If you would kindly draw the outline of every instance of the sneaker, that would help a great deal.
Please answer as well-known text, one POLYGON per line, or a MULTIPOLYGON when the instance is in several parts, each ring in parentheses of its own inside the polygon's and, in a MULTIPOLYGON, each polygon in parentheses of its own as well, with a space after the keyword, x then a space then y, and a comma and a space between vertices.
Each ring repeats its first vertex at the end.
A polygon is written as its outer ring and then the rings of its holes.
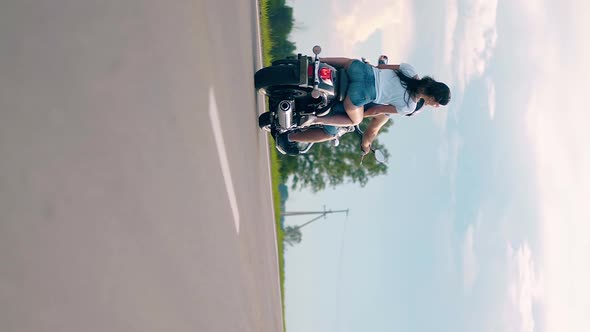
POLYGON ((299 124, 300 127, 307 127, 313 124, 314 122, 317 118, 317 116, 309 114, 310 115, 305 115, 300 117, 299 124))
POLYGON ((277 144, 286 154, 291 155, 295 155, 299 154, 299 149, 296 142, 291 142, 288 138, 288 132, 276 135, 276 142, 277 144))

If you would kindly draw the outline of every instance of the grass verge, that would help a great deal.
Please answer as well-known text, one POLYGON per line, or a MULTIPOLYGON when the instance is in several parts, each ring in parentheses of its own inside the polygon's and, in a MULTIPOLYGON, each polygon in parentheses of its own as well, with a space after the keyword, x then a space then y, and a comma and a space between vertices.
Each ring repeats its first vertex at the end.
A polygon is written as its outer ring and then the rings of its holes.
POLYGON ((280 216, 281 212, 280 201, 280 193, 278 187, 280 183, 279 162, 277 155, 277 152, 273 145, 272 138, 269 141, 269 145, 271 164, 271 173, 272 183, 273 199, 277 237, 278 256, 279 266, 280 287, 282 298, 283 316, 284 318, 284 310, 285 306, 284 299, 284 282, 285 278, 284 267, 285 266, 284 259, 284 233, 280 223, 280 216))
MULTIPOLYGON (((285 278, 284 267, 284 234, 280 223, 281 205, 280 203, 281 199, 279 190, 280 178, 279 167, 280 169, 280 162, 277 155, 277 152, 273 145, 273 141, 269 134, 269 144, 271 171, 273 200, 277 237, 280 285, 283 320, 283 330, 286 331, 285 314, 285 303, 284 282, 285 278)), ((270 54, 272 43, 270 37, 271 33, 268 16, 268 0, 259 0, 260 16, 260 25, 262 49, 263 66, 269 66, 272 61, 270 54)))
POLYGON ((261 38, 262 48, 263 66, 269 66, 272 62, 270 53, 272 46, 270 25, 268 15, 268 0, 259 0, 260 18, 260 24, 261 38))

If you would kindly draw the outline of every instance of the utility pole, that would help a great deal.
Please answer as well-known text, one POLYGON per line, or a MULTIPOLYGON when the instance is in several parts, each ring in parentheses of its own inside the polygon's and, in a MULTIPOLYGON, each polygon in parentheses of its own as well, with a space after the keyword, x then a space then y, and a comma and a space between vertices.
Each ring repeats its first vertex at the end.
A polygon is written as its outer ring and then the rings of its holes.
POLYGON ((307 222, 299 226, 295 226, 299 229, 321 218, 326 218, 327 213, 328 214, 335 213, 346 213, 346 215, 348 215, 349 209, 343 210, 326 210, 326 208, 324 204, 323 211, 312 211, 284 212, 280 213, 284 216, 310 215, 318 215, 318 216, 307 222))

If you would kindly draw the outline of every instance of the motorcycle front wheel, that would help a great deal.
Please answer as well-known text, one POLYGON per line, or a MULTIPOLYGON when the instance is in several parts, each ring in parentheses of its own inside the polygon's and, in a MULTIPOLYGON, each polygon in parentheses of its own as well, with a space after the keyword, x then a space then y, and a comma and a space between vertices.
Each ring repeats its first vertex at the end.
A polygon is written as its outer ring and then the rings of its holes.
POLYGON ((271 123, 272 121, 271 114, 270 112, 267 112, 260 114, 258 118, 258 122, 259 128, 265 131, 270 132, 271 130, 271 123))
POLYGON ((292 98, 297 99, 305 97, 311 94, 311 88, 305 88, 294 86, 277 85, 279 86, 271 86, 265 89, 265 94, 272 98, 292 98))

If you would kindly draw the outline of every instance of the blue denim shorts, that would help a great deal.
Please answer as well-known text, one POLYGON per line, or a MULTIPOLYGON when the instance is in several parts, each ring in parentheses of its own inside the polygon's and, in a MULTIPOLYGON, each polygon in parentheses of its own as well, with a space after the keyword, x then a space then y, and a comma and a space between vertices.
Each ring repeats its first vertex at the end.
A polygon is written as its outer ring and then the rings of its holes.
POLYGON ((376 96, 375 81, 375 75, 374 77, 373 67, 359 60, 354 60, 350 65, 347 70, 349 82, 347 96, 349 96, 352 103, 356 106, 362 106, 375 100, 376 96))
MULTIPOLYGON (((369 65, 359 60, 353 60, 348 69, 347 72, 349 83, 347 94, 350 98, 352 103, 356 106, 363 106, 370 103, 376 99, 375 79, 372 66, 369 65)), ((332 108, 332 114, 346 114, 344 107, 342 102, 337 102, 332 108)), ((332 126, 323 126, 324 131, 334 137, 338 132, 338 127, 332 126)))

